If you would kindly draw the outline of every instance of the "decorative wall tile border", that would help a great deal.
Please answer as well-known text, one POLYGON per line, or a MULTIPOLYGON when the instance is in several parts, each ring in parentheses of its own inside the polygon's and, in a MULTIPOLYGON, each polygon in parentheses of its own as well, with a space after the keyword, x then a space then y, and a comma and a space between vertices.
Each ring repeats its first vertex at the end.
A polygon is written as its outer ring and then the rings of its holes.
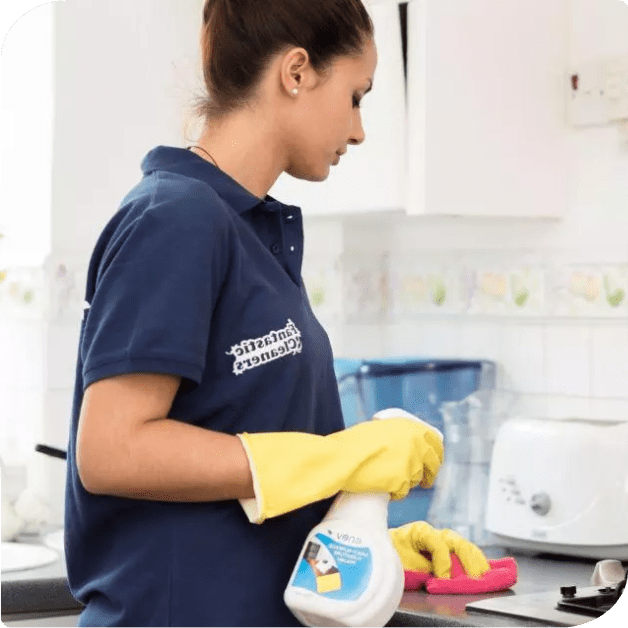
POLYGON ((429 259, 413 258, 404 260, 396 260, 390 264, 390 300, 391 306, 388 315, 392 318, 411 318, 417 315, 436 314, 458 314, 465 310, 465 299, 464 290, 459 271, 451 261, 444 259, 429 259))
POLYGON ((551 253, 545 259, 517 252, 500 255, 494 254, 424 255, 344 253, 334 260, 312 257, 304 261, 304 278, 315 313, 328 320, 330 312, 348 322, 378 323, 389 321, 403 322, 427 316, 482 316, 531 320, 572 319, 628 319, 628 263, 579 264, 562 261, 551 262, 551 253))
MULTIPOLYGON (((303 279, 314 311, 323 319, 374 323, 396 320, 402 321, 424 316, 494 316, 498 317, 600 319, 628 319, 628 264, 533 263, 502 260, 488 257, 443 256, 373 255, 345 253, 334 258, 313 255, 304 260, 303 279)), ((67 257, 51 256, 39 267, 0 267, 0 318, 19 319, 81 320, 88 262, 67 257)))
POLYGON ((40 319, 45 316, 46 302, 44 269, 40 267, 6 267, 0 269, 0 317, 11 319, 23 319, 27 320, 40 319))
POLYGON ((551 269, 551 283, 549 287, 551 308, 550 315, 580 318, 628 318, 628 264, 611 265, 607 264, 566 264, 551 269))
POLYGON ((525 265, 515 265, 511 266, 500 264, 484 266, 474 269, 468 269, 467 273, 474 278, 473 287, 469 296, 467 313, 471 314, 536 317, 545 315, 545 268, 525 265))
POLYGON ((310 256, 304 260, 302 273, 303 281, 311 306, 321 320, 327 322, 334 322, 340 319, 342 312, 342 285, 339 259, 328 256, 310 256))
POLYGON ((48 289, 48 315, 52 320, 59 321, 81 320, 82 315, 88 263, 65 257, 50 257, 46 263, 46 273, 48 289))
POLYGON ((341 297, 342 317, 346 322, 367 323, 383 322, 390 309, 390 274, 388 264, 388 256, 384 254, 371 255, 361 254, 357 255, 343 254, 338 261, 340 270, 341 286, 341 297))
POLYGON ((49 257, 41 266, 33 266, 27 267, 17 266, 0 268, 0 318, 15 320, 81 320, 87 263, 80 261, 49 257))

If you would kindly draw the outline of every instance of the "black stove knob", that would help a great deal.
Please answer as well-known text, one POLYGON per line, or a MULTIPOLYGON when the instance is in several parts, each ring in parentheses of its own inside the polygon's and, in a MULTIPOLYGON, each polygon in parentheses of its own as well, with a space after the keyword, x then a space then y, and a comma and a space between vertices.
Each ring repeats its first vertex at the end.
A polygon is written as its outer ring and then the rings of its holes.
POLYGON ((577 591, 577 587, 575 586, 563 586, 561 587, 560 588, 560 592, 563 598, 571 598, 575 597, 577 591))

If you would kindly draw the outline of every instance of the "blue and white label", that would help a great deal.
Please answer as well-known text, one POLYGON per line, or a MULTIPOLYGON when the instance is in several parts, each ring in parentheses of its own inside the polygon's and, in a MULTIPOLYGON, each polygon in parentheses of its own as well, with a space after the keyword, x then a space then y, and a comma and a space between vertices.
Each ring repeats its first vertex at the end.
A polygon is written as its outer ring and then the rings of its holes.
POLYGON ((319 533, 308 540, 296 572, 290 585, 308 590, 328 598, 346 601, 353 601, 358 599, 368 587, 372 571, 372 558, 371 551, 366 547, 362 546, 350 545, 337 541, 326 535, 319 533))

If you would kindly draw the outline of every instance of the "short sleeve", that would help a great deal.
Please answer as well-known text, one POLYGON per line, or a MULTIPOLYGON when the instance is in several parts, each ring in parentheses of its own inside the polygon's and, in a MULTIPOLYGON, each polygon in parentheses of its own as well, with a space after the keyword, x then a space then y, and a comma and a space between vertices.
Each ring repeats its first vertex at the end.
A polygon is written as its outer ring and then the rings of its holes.
POLYGON ((171 207, 164 203, 146 210, 121 232, 114 235, 111 246, 101 261, 91 303, 87 303, 81 338, 81 352, 84 388, 98 379, 131 372, 149 372, 173 374, 200 383, 205 364, 212 314, 225 276, 228 241, 227 229, 224 221, 217 220, 195 207, 186 212, 189 202, 171 207))

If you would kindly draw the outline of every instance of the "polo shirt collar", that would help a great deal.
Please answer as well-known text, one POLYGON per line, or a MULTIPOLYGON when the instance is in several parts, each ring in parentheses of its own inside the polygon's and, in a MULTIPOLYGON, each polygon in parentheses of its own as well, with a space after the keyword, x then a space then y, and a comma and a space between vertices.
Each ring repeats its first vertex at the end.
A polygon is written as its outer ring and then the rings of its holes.
POLYGON ((276 211, 286 206, 269 195, 262 201, 213 164, 189 150, 175 147, 159 146, 149 152, 144 158, 141 164, 142 172, 146 175, 157 170, 170 172, 195 178, 210 185, 217 193, 223 199, 238 213, 243 213, 259 205, 269 211, 276 211))

